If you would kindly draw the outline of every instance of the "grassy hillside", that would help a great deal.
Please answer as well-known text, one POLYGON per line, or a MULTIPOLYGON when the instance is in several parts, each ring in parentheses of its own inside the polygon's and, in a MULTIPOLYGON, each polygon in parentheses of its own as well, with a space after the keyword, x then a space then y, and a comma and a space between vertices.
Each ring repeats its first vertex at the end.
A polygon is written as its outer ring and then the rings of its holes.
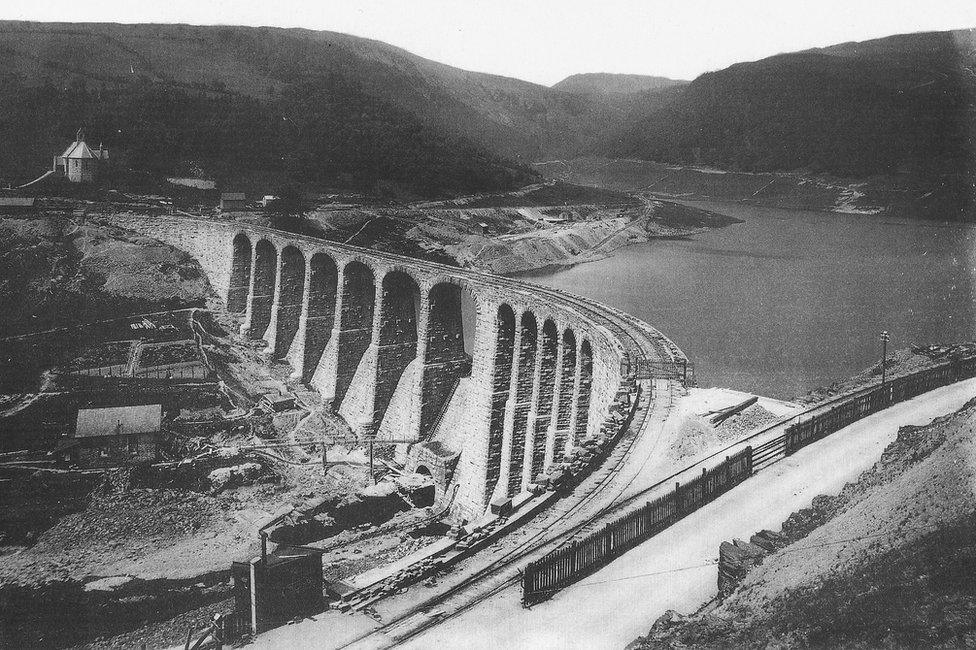
POLYGON ((295 29, 164 25, 58 24, 0 22, 0 49, 5 59, 4 75, 31 87, 48 83, 60 87, 83 82, 89 87, 111 86, 138 79, 167 88, 247 98, 262 102, 271 101, 294 85, 335 77, 359 92, 440 135, 463 140, 507 158, 526 161, 576 151, 580 139, 590 142, 590 129, 613 118, 613 109, 599 101, 514 79, 466 71, 430 61, 384 43, 338 33, 295 29))
POLYGON ((0 164, 0 178, 19 181, 37 176, 83 125, 92 140, 100 140, 130 166, 166 173, 182 173, 199 166, 205 173, 232 180, 256 171, 266 175, 303 175, 302 180, 336 184, 368 190, 391 185, 410 193, 430 196, 512 188, 533 180, 535 173, 478 144, 478 139, 498 141, 500 151, 519 139, 418 77, 418 66, 410 63, 411 55, 379 43, 341 35, 289 30, 184 26, 60 25, 5 22, 0 25, 0 48, 6 64, 0 75, 0 133, 8 153, 0 164))
POLYGON ((689 164, 703 164, 744 171, 782 171, 801 170, 864 178, 875 175, 900 176, 924 180, 926 188, 940 197, 945 217, 964 217, 973 204, 972 188, 976 151, 973 128, 976 121, 976 30, 899 36, 781 55, 703 75, 663 106, 653 106, 593 150, 605 154, 689 164))

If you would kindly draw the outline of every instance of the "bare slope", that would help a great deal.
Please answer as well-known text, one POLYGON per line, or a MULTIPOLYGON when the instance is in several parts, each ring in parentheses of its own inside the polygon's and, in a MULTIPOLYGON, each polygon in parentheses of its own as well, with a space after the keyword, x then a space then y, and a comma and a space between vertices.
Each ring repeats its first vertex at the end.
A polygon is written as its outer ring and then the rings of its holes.
POLYGON ((811 507, 797 512, 784 523, 782 530, 794 543, 766 558, 725 602, 705 616, 676 621, 674 614, 662 617, 639 647, 754 647, 785 646, 843 647, 940 647, 972 644, 976 637, 976 587, 970 578, 976 562, 976 497, 973 486, 976 475, 976 410, 972 401, 959 412, 923 427, 904 427, 876 465, 834 497, 817 497, 811 507))
POLYGON ((29 219, 0 219, 0 300, 5 306, 0 337, 137 313, 204 305, 212 293, 208 281, 197 263, 184 253, 159 242, 106 227, 80 226, 62 217, 51 215, 45 218, 29 219))

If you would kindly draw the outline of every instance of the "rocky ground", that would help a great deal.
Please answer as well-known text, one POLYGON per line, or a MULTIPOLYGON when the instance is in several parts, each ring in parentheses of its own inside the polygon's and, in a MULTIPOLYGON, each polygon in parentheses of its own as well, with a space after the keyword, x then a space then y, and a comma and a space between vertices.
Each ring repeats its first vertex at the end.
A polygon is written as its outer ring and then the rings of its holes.
POLYGON ((509 274, 577 264, 604 257, 619 247, 656 238, 688 237, 707 229, 734 224, 736 219, 662 200, 648 199, 619 192, 562 183, 547 183, 504 194, 465 197, 453 200, 392 207, 341 205, 322 205, 295 226, 332 240, 503 274, 509 274))
MULTIPOLYGON (((890 352, 885 362, 886 377, 890 379, 917 371, 960 355, 971 354, 976 348, 976 343, 947 345, 922 345, 890 352)), ((857 375, 814 390, 795 399, 800 403, 815 404, 843 394, 849 393, 865 386, 879 381, 882 374, 882 366, 879 362, 857 375)))
POLYGON ((115 229, 87 224, 83 220, 52 212, 39 217, 22 219, 0 218, 0 298, 5 306, 5 316, 0 321, 0 337, 151 311, 203 306, 213 297, 209 283, 197 264, 187 254, 153 240, 115 229))
POLYGON ((971 579, 976 562, 976 435, 976 400, 956 413, 922 427, 903 427, 876 465, 836 496, 822 496, 784 521, 780 532, 791 543, 767 556, 728 598, 690 618, 669 611, 632 648, 723 647, 970 647, 976 644, 976 583, 971 579))

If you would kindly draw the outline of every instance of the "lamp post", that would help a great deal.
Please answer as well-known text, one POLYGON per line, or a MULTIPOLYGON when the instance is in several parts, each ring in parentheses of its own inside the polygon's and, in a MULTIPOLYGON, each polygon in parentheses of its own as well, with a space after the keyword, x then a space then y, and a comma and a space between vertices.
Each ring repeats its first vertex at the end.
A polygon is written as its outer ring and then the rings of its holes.
POLYGON ((882 366, 882 380, 881 385, 883 386, 886 382, 886 368, 887 348, 887 344, 890 338, 887 330, 882 331, 880 338, 883 347, 881 364, 882 366))

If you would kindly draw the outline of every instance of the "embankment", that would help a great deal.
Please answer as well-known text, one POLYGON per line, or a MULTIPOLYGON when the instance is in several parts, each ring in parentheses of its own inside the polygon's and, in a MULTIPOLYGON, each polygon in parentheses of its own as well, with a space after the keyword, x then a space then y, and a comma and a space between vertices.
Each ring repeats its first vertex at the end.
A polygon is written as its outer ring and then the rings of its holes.
POLYGON ((951 213, 952 197, 943 192, 933 192, 931 187, 921 179, 905 176, 858 178, 840 178, 829 175, 797 172, 743 172, 688 166, 680 166, 650 161, 627 159, 578 158, 536 164, 536 168, 550 179, 626 192, 640 191, 660 197, 693 200, 714 200, 742 202, 777 208, 855 214, 871 214, 884 213, 911 217, 942 218, 951 213))
POLYGON ((795 512, 782 525, 780 532, 789 545, 754 559, 762 564, 748 571, 740 585, 717 606, 689 619, 669 611, 632 647, 755 647, 784 646, 829 647, 934 647, 970 645, 976 640, 976 584, 970 579, 976 566, 976 462, 976 399, 952 415, 941 418, 926 426, 904 426, 876 464, 835 496, 818 496, 809 507, 795 512))

